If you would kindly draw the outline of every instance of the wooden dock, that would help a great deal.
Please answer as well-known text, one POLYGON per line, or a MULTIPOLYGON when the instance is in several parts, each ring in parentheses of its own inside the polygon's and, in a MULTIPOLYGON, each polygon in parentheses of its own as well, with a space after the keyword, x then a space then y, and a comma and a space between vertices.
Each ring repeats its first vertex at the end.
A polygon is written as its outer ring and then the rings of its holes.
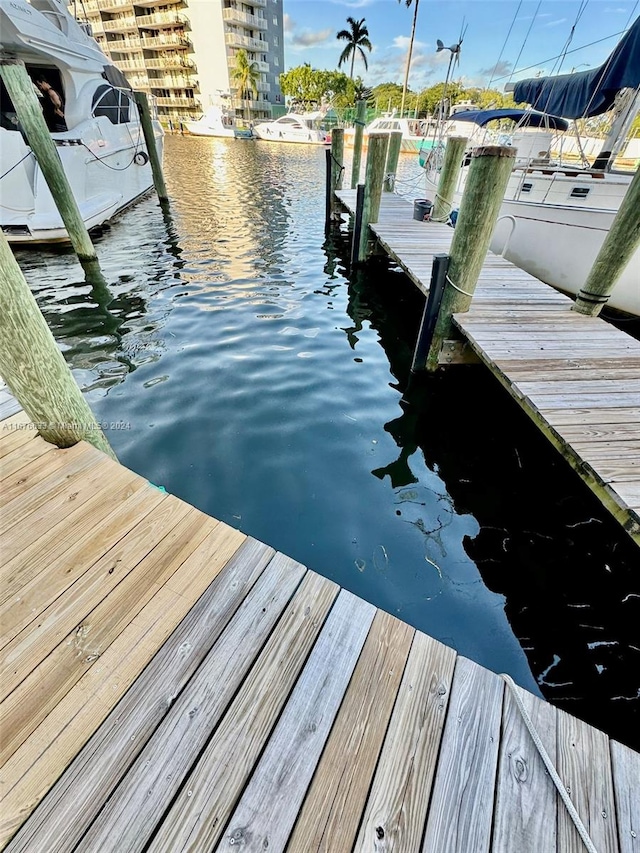
MULTIPOLYGON (((499 256, 488 253, 469 312, 455 315, 454 323, 476 353, 639 546, 640 544, 640 342, 599 318, 587 317, 571 310, 572 300, 499 256)), ((381 247, 423 292, 428 292, 433 254, 448 252, 454 230, 443 224, 418 222, 412 219, 413 205, 393 193, 383 193, 379 221, 370 226, 381 247)), ((337 196, 347 211, 355 211, 355 190, 338 191, 337 196)))
MULTIPOLYGON (((579 853, 583 846, 502 679, 284 556, 165 493, 84 443, 62 451, 40 439, 22 412, 0 422, 2 587, 1 769, 0 844, 13 853, 163 851, 283 853, 579 853)), ((518 690, 550 755, 600 853, 640 852, 640 756, 570 715, 518 690)))

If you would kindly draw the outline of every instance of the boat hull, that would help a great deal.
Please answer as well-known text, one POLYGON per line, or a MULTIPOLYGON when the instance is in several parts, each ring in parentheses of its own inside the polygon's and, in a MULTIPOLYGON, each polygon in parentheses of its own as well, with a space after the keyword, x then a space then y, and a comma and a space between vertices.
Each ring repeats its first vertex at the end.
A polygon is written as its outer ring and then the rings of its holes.
MULTIPOLYGON (((503 203, 491 243, 490 249, 541 280, 564 292, 575 295, 585 283, 616 214, 615 210, 580 209, 567 205, 537 204, 507 198, 503 203)), ((635 252, 614 288, 607 305, 625 313, 640 316, 640 249, 635 252)))

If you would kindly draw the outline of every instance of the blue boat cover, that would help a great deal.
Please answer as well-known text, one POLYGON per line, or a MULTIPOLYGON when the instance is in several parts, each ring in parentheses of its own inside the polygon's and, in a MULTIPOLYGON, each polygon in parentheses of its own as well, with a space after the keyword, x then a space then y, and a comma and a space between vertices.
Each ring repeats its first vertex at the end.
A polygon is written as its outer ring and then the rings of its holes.
POLYGON ((564 119, 557 116, 531 110, 517 109, 494 109, 492 110, 483 110, 461 111, 450 116, 450 121, 465 121, 474 123, 481 127, 495 120, 512 120, 522 127, 542 127, 564 131, 568 129, 569 123, 564 119))
POLYGON ((539 110, 572 119, 599 115, 611 109, 617 92, 624 88, 637 88, 640 84, 640 16, 630 28, 605 63, 596 69, 577 73, 523 80, 514 85, 514 100, 519 103, 527 103, 539 110))

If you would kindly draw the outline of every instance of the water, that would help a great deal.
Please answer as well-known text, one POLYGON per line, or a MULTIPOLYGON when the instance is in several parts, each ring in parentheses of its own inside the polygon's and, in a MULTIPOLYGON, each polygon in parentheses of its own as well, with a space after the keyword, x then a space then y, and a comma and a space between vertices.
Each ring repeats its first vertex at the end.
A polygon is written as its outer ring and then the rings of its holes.
MULTIPOLYGON (((417 290, 384 260, 349 280, 343 263, 348 251, 340 240, 325 242, 323 226, 324 151, 305 147, 173 137, 166 139, 165 172, 173 203, 173 222, 166 222, 152 197, 126 213, 96 240, 109 290, 91 292, 69 250, 20 251, 19 260, 51 326, 116 451, 122 463, 208 513, 264 541, 493 670, 508 672, 520 683, 638 749, 640 583, 637 549, 483 367, 457 368, 407 390, 408 369, 422 306, 417 290)), ((411 198, 423 195, 413 157, 402 157, 400 188, 411 198)))

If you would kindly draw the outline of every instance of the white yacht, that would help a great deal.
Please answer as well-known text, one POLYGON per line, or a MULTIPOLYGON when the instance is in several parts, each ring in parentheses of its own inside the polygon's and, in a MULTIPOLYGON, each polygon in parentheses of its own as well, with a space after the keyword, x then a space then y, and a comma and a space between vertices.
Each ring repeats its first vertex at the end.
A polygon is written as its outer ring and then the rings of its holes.
POLYGON ((237 119, 221 106, 211 105, 198 121, 188 121, 184 123, 190 134, 198 136, 252 139, 253 135, 251 128, 247 126, 241 126, 237 119))
MULTIPOLYGON (((389 135, 393 132, 402 132, 401 153, 416 153, 429 150, 433 145, 432 133, 433 125, 426 120, 402 118, 391 115, 377 117, 364 128, 363 137, 363 149, 367 146, 369 133, 380 133, 389 135)), ((354 147, 355 128, 347 128, 344 133, 345 147, 354 147)))
MULTIPOLYGON (((136 103, 126 78, 105 56, 87 30, 74 19, 60 0, 0 0, 0 42, 3 54, 23 60, 32 80, 43 80, 62 99, 61 118, 49 126, 82 216, 88 229, 103 224, 153 187, 152 174, 136 103)), ((34 156, 23 135, 10 97, 0 80, 0 226, 10 242, 54 242, 68 239, 62 220, 34 156)), ((162 127, 154 120, 157 148, 162 154, 162 127)), ((45 118, 52 118, 46 91, 42 103, 45 118)))
POLYGON ((330 143, 330 134, 321 127, 321 123, 324 118, 324 113, 317 111, 303 114, 288 113, 273 121, 261 122, 254 126, 253 132, 256 137, 262 140, 277 142, 300 143, 325 145, 330 143))

